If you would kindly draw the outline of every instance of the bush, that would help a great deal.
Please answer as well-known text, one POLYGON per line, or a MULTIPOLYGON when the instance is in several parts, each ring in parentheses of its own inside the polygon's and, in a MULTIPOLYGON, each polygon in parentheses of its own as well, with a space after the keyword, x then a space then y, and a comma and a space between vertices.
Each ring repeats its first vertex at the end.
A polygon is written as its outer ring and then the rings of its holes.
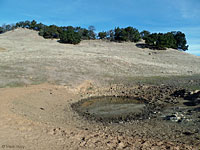
POLYGON ((64 31, 60 34, 60 42, 63 43, 76 44, 80 43, 81 39, 81 35, 80 37, 79 33, 76 32, 72 29, 68 29, 70 30, 64 31))

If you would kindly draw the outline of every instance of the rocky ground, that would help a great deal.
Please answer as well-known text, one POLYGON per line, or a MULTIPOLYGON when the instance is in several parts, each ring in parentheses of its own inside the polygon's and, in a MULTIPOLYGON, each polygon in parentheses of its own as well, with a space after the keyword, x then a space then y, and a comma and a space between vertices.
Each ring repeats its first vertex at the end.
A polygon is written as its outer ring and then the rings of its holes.
POLYGON ((0 131, 0 149, 39 149, 43 150, 90 149, 127 149, 143 150, 156 149, 199 150, 200 144, 200 80, 199 71, 200 58, 186 53, 170 49, 166 51, 159 51, 139 48, 133 43, 113 43, 102 41, 85 41, 78 45, 66 45, 57 43, 55 40, 45 40, 38 36, 37 32, 23 29, 18 29, 15 31, 8 32, 0 36, 0 88, 0 131), (95 118, 89 114, 85 117, 84 113, 76 110, 80 103, 94 97, 107 97, 105 96, 124 97, 131 97, 138 98, 145 102, 146 106, 137 118, 133 113, 126 116, 106 120, 95 118))
MULTIPOLYGON (((78 102, 82 97, 87 97, 89 91, 91 97, 97 95, 97 91, 103 92, 105 95, 107 87, 102 89, 93 87, 94 91, 90 91, 86 90, 93 84, 84 83, 85 87, 81 86, 81 88, 72 89, 67 87, 61 86, 47 85, 49 84, 31 86, 20 88, 11 88, 1 90, 0 94, 1 96, 1 125, 0 134, 2 149, 3 147, 15 146, 15 148, 20 146, 26 149, 105 149, 198 149, 199 145, 199 126, 193 126, 198 120, 191 121, 192 125, 185 125, 183 118, 179 124, 178 117, 171 120, 167 120, 153 116, 151 119, 141 120, 135 120, 131 122, 113 123, 103 123, 85 119, 84 117, 80 116, 74 111, 72 110, 71 106, 74 102, 78 102), (95 95, 91 93, 95 91, 95 95)), ((120 86, 115 85, 111 87, 115 90, 109 90, 106 95, 115 94, 119 94, 114 88, 120 88, 120 86)), ((160 111, 162 115, 165 114, 164 118, 167 118, 169 114, 162 111, 160 111)))

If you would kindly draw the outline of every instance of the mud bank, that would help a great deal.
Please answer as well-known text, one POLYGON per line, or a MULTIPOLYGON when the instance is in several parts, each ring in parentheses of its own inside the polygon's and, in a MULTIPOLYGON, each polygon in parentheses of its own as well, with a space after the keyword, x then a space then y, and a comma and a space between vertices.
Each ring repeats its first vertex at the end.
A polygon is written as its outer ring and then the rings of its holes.
POLYGON ((199 146, 200 140, 200 91, 196 90, 192 91, 178 87, 162 85, 164 86, 142 86, 128 87, 124 85, 115 85, 98 91, 100 93, 95 93, 91 92, 89 98, 85 98, 71 105, 74 111, 76 112, 83 118, 89 122, 96 122, 106 127, 109 127, 116 131, 120 131, 129 135, 147 139, 149 138, 163 140, 163 141, 167 140, 172 142, 199 146), (140 108, 138 110, 135 104, 140 108))

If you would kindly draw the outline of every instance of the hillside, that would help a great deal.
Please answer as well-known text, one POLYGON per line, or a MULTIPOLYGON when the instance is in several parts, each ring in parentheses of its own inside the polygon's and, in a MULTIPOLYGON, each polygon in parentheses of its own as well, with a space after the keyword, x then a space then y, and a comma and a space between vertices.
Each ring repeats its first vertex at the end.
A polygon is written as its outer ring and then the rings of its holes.
POLYGON ((73 84, 80 83, 85 80, 91 80, 105 82, 118 78, 122 78, 126 79, 139 76, 147 77, 152 76, 184 75, 199 74, 200 72, 199 65, 200 67, 200 57, 183 52, 171 49, 164 51, 153 50, 138 48, 135 43, 120 43, 100 41, 99 40, 91 41, 82 41, 79 45, 59 44, 56 40, 44 39, 38 35, 36 31, 25 29, 17 29, 0 35, 0 46, 3 51, 0 51, 0 79, 0 86, 4 86, 8 84, 30 84, 34 82, 47 82, 63 84, 73 84))
POLYGON ((0 35, 0 149, 61 150, 89 150, 93 149, 104 150, 119 150, 123 149, 128 150, 136 150, 175 149, 180 150, 184 149, 195 150, 200 147, 200 79, 200 57, 183 52, 171 49, 164 51, 145 49, 140 48, 134 43, 122 43, 108 42, 99 40, 89 41, 83 41, 77 45, 61 44, 54 40, 41 38, 36 31, 25 29, 17 29, 0 35))

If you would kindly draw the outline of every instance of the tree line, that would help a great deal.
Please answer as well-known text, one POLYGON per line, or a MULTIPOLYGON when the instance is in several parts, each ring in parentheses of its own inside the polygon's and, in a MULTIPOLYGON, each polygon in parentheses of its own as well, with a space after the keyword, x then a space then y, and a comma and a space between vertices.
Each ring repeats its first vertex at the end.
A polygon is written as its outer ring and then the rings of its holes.
POLYGON ((34 30, 39 31, 39 35, 45 37, 43 38, 55 39, 59 39, 58 41, 62 43, 77 44, 81 42, 81 40, 88 40, 103 39, 116 42, 135 42, 135 43, 143 39, 145 41, 146 47, 150 48, 164 50, 162 49, 170 48, 184 50, 182 51, 188 50, 187 40, 186 39, 185 34, 179 31, 174 31, 166 33, 149 33, 151 32, 145 30, 141 32, 138 31, 138 29, 132 27, 120 28, 118 27, 112 30, 99 32, 97 35, 95 32, 95 27, 93 26, 89 26, 88 29, 79 27, 65 26, 61 26, 61 27, 54 25, 45 25, 41 23, 37 23, 34 19, 33 21, 25 21, 17 22, 16 24, 8 25, 2 25, 0 28, 0 34, 18 28, 25 28, 34 30))

